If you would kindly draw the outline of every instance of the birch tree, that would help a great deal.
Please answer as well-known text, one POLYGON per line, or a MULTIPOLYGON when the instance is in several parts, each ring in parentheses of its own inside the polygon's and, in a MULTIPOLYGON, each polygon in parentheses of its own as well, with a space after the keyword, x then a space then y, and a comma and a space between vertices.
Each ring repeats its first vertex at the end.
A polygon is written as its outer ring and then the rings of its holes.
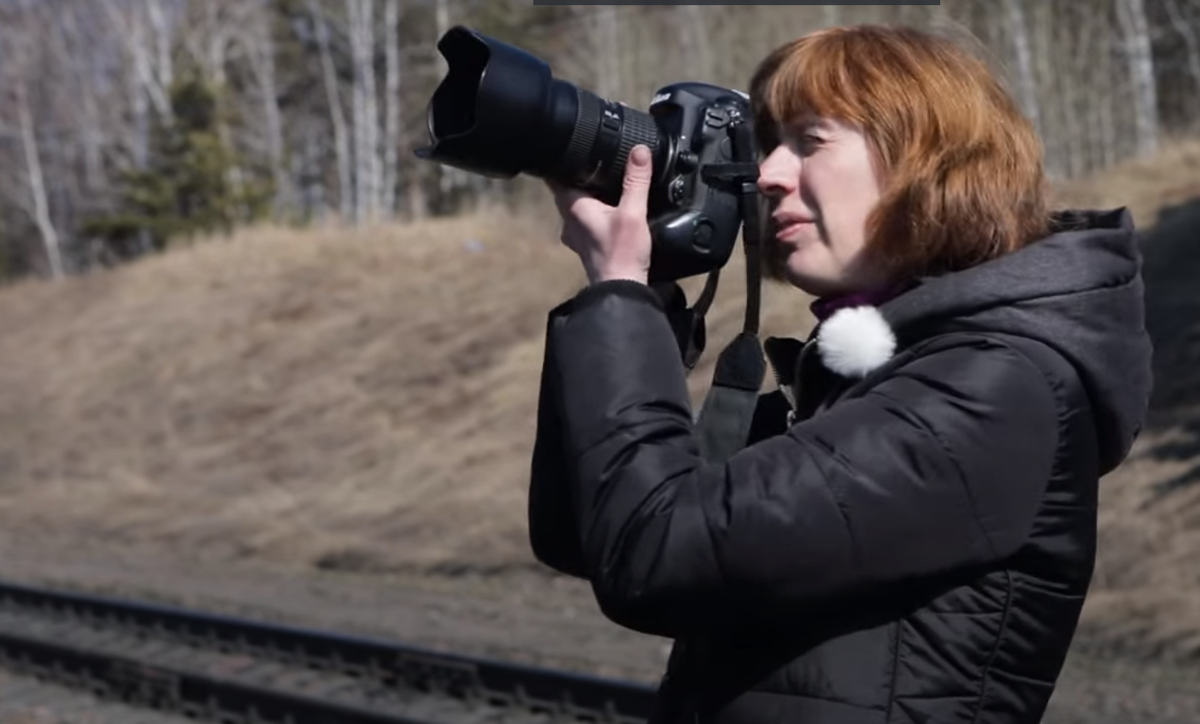
MULTIPOLYGON (((262 199, 260 169, 268 169, 278 192, 276 210, 305 212, 331 206, 345 222, 463 212, 508 195, 509 187, 456 169, 414 161, 406 151, 413 134, 424 132, 416 113, 447 69, 433 45, 456 21, 477 27, 544 56, 557 74, 613 100, 644 104, 650 90, 684 77, 740 87, 767 48, 826 24, 907 21, 956 33, 967 28, 1010 69, 1014 96, 1045 142, 1048 170, 1058 179, 1074 178, 1156 149, 1166 132, 1193 131, 1200 98, 1200 0, 1091 0, 1085 3, 1043 3, 1030 0, 944 0, 936 16, 881 6, 724 6, 530 8, 516 0, 433 0, 407 4, 394 0, 6 0, 0 3, 1 61, 0 160, 11 172, 0 178, 0 227, 14 250, 12 269, 46 268, 47 275, 82 271, 80 251, 92 239, 85 217, 116 213, 124 203, 117 180, 137 172, 169 175, 155 138, 184 122, 183 107, 171 108, 172 91, 196 71, 221 93, 216 134, 235 160, 223 171, 241 198, 262 199), (16 41, 23 42, 31 60, 21 64, 16 41)), ((134 237, 125 235, 114 258, 136 257, 134 237)))
POLYGON ((27 81, 22 78, 17 81, 14 93, 14 103, 19 125, 22 147, 24 152, 29 193, 29 203, 26 208, 32 217, 41 237, 49 265, 52 278, 59 279, 64 274, 58 234, 51 218, 45 180, 43 175, 39 149, 28 101, 27 81))
POLYGON ((1017 86, 1022 110, 1040 133, 1041 129, 1040 111, 1037 94, 1037 84, 1033 69, 1031 42, 1025 18, 1022 0, 1005 0, 1005 6, 1017 72, 1017 86))
POLYGON ((400 77, 401 69, 399 32, 400 12, 399 0, 385 0, 384 20, 386 69, 384 102, 385 106, 385 116, 383 142, 382 210, 385 218, 392 219, 396 211, 396 193, 398 178, 398 151, 401 102, 400 91, 400 77))
POLYGON ((1123 37, 1123 44, 1132 92, 1132 105, 1136 142, 1136 152, 1140 155, 1148 155, 1157 149, 1158 129, 1157 88, 1149 29, 1143 0, 1116 0, 1118 16, 1123 37))
POLYGON ((712 77, 710 42, 705 21, 703 6, 697 5, 677 5, 676 10, 683 58, 686 65, 686 72, 689 77, 711 83, 712 77))
POLYGON ((261 99, 268 152, 275 192, 274 206, 276 214, 286 211, 291 204, 290 184, 284 162, 283 126, 279 108, 275 68, 275 51, 265 5, 260 0, 250 12, 250 29, 241 35, 256 78, 261 99))
POLYGON ((330 46, 328 23, 324 13, 318 8, 316 0, 308 0, 308 9, 314 25, 314 34, 317 42, 322 78, 334 136, 334 151, 337 174, 340 215, 343 221, 351 219, 354 213, 354 190, 352 186, 351 162, 347 124, 339 90, 339 84, 330 46))
MULTIPOLYGON (((170 122, 172 113, 168 95, 169 84, 164 84, 164 78, 170 77, 172 70, 154 67, 162 64, 162 55, 156 65, 151 51, 147 17, 150 7, 157 6, 156 0, 149 0, 133 5, 128 17, 118 6, 115 0, 103 0, 108 16, 118 35, 124 42, 125 50, 132 64, 132 71, 142 92, 146 93, 155 110, 165 122, 170 122)), ((169 41, 161 37, 168 31, 163 22, 157 41, 160 46, 169 41)), ((169 52, 166 56, 169 62, 169 52)))
MULTIPOLYGON (((468 186, 471 182, 468 174, 460 169, 438 165, 433 168, 432 173, 436 174, 440 193, 445 196, 451 193, 456 189, 468 186)), ((451 15, 450 0, 435 0, 435 36, 433 40, 434 45, 450 29, 451 15)), ((432 54, 435 58, 436 74, 440 77, 445 75, 448 70, 448 65, 444 57, 435 50, 432 54)))
POLYGON ((596 14, 594 19, 595 57, 596 78, 595 83, 596 93, 602 98, 616 100, 622 87, 620 68, 620 58, 621 50, 620 43, 621 33, 615 5, 597 6, 596 14))
POLYGON ((21 2, 18 7, 21 12, 21 23, 0 27, 0 47, 4 48, 7 62, 0 69, 5 74, 9 92, 10 105, 16 117, 17 135, 23 159, 24 193, 13 200, 28 216, 37 229, 51 277, 57 280, 64 276, 64 268, 58 231, 53 222, 37 133, 29 96, 30 81, 40 58, 34 57, 36 51, 31 45, 37 42, 36 34, 47 19, 36 17, 37 9, 28 2, 21 2))
POLYGON ((1178 34, 1185 45, 1187 69, 1194 85, 1193 98, 1200 98, 1200 43, 1197 39, 1196 27, 1185 18, 1178 0, 1164 0, 1163 3, 1173 30, 1178 34))
POLYGON ((226 86, 226 62, 228 47, 238 30, 240 17, 234 2, 241 4, 241 0, 206 0, 197 7, 195 3, 189 3, 188 8, 191 12, 187 19, 189 31, 181 34, 182 46, 208 83, 218 91, 226 86))
POLYGON ((374 0, 346 0, 354 70, 353 81, 353 112, 355 132, 354 149, 356 185, 356 200, 354 218, 356 225, 375 219, 378 211, 379 183, 378 114, 377 109, 374 64, 374 0))
POLYGON ((159 87, 165 89, 169 89, 174 81, 174 73, 171 49, 172 45, 172 30, 163 8, 162 0, 145 0, 147 17, 154 36, 153 45, 157 60, 155 70, 159 87))
POLYGON ((80 129, 84 174, 84 186, 88 193, 97 194, 107 185, 102 156, 103 140, 101 115, 97 101, 98 86, 93 68, 98 55, 96 45, 91 42, 91 37, 83 31, 79 16, 86 10, 75 4, 60 15, 62 21, 55 34, 58 39, 59 57, 69 64, 74 94, 79 103, 79 114, 77 119, 80 129))

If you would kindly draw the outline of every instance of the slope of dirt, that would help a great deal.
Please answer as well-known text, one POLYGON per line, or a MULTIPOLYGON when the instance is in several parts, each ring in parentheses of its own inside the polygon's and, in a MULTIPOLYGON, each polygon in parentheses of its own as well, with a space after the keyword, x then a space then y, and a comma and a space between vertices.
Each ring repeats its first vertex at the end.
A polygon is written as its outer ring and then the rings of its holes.
POLYGON ((1200 139, 1183 138, 1165 142, 1160 153, 1147 158, 1129 160, 1091 178, 1060 185, 1055 188, 1055 201, 1058 206, 1097 207, 1125 206, 1129 208, 1138 227, 1146 229, 1156 225, 1160 209, 1186 203, 1200 196, 1200 139))
MULTIPOLYGON (((57 284, 26 282, 0 291, 0 522, 8 531, 47 527, 141 545, 174 547, 207 558, 255 557, 327 567, 376 570, 409 566, 492 569, 530 564, 524 529, 525 493, 546 313, 585 283, 578 260, 557 242, 558 228, 548 214, 534 223, 500 216, 353 232, 259 230, 165 255, 123 269, 57 284)), ((721 304, 712 312, 714 344, 741 322, 736 261, 723 281, 721 304)), ((766 319, 794 322, 803 306, 794 292, 771 306, 766 319)), ((701 368, 697 384, 712 373, 701 368)))
MULTIPOLYGON (((0 527, 8 539, 30 545, 53 537, 55 546, 162 552, 219 566, 238 563, 357 572, 491 573, 538 568, 529 554, 525 528, 525 495, 546 313, 585 282, 576 259, 557 243, 558 227, 548 210, 521 220, 501 215, 350 232, 256 229, 116 270, 62 283, 24 282, 0 290, 0 527)), ((1173 233, 1147 237, 1148 308, 1158 353, 1156 412, 1130 460, 1104 482, 1101 558, 1083 626, 1083 647, 1148 657, 1193 658, 1200 652, 1200 581, 1194 559, 1200 540, 1200 422, 1187 403, 1200 403, 1200 306, 1195 225, 1179 210, 1173 233)), ((1180 144, 1156 158, 1059 191, 1062 204, 1130 205, 1143 228, 1153 223, 1158 207, 1200 195, 1200 145, 1180 144)), ((710 321, 710 350, 691 380, 697 402, 709 380, 715 354, 741 327, 743 267, 737 257, 728 267, 710 321)), ((766 289, 763 334, 803 335, 811 326, 806 297, 791 289, 766 289)))

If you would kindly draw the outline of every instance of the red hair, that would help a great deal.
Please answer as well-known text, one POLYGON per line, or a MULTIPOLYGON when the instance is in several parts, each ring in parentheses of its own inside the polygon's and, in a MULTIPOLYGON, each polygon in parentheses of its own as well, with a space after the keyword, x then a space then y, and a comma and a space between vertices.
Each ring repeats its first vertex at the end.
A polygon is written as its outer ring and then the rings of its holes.
POLYGON ((895 276, 937 274, 966 268, 1017 249, 1047 234, 1050 225, 1040 139, 1007 90, 982 60, 950 40, 914 28, 864 25, 820 30, 778 48, 762 61, 751 80, 750 91, 756 137, 766 152, 778 145, 781 131, 804 116, 830 117, 859 125, 874 152, 882 175, 882 197, 867 222, 867 248, 895 276))

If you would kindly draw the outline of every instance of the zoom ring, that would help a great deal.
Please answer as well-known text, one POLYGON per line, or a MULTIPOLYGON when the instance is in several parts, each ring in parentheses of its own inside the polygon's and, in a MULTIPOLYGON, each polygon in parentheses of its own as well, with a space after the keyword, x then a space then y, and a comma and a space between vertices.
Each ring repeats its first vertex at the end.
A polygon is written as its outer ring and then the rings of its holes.
POLYGON ((624 122, 617 157, 617 165, 614 175, 621 178, 624 173, 624 167, 629 153, 635 145, 644 144, 651 150, 652 156, 657 154, 657 148, 659 141, 658 129, 653 117, 645 113, 626 107, 624 111, 624 122))
POLYGON ((578 100, 576 121, 560 167, 566 169, 587 169, 600 124, 600 106, 597 98, 586 91, 577 90, 578 100))

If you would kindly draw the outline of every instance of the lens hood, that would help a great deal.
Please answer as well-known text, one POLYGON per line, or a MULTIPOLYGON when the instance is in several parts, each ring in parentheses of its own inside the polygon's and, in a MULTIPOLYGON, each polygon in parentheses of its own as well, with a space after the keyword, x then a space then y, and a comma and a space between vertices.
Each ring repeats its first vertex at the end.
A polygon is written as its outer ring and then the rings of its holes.
POLYGON ((550 67, 542 60, 524 50, 483 35, 465 26, 454 26, 438 42, 438 49, 448 63, 448 72, 430 100, 427 116, 430 145, 415 151, 418 157, 490 177, 511 178, 522 172, 544 174, 564 152, 576 122, 578 99, 574 86, 554 79, 550 67))

